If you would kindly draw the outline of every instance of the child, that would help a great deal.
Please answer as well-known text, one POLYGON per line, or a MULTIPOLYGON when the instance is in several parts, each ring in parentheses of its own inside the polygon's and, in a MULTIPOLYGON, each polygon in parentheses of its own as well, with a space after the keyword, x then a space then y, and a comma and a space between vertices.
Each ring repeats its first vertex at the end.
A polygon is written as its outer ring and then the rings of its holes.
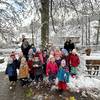
POLYGON ((47 51, 48 50, 44 50, 43 53, 43 60, 44 62, 43 67, 44 75, 46 75, 46 67, 48 58, 47 51))
POLYGON ((41 62, 41 64, 44 64, 43 57, 43 55, 39 47, 38 49, 37 47, 36 51, 35 56, 37 56, 41 62))
POLYGON ((30 48, 28 54, 28 59, 33 57, 34 53, 32 48, 30 48))
POLYGON ((26 59, 25 57, 22 57, 21 60, 19 71, 19 76, 21 83, 22 86, 28 85, 28 79, 29 71, 26 59))
POLYGON ((33 82, 34 78, 34 71, 33 62, 33 58, 31 57, 30 56, 28 60, 29 72, 30 78, 33 82))
POLYGON ((10 57, 8 60, 7 68, 6 69, 5 73, 8 74, 9 79, 10 83, 10 89, 12 89, 12 85, 15 85, 15 83, 17 80, 17 70, 15 69, 17 69, 13 62, 13 59, 10 57))
POLYGON ((69 58, 70 70, 71 68, 70 72, 72 77, 75 78, 77 74, 78 69, 80 62, 80 60, 77 54, 76 53, 76 49, 73 49, 71 54, 70 52, 69 58))
POLYGON ((57 74, 58 82, 58 88, 60 92, 61 90, 61 92, 68 89, 67 83, 69 82, 69 70, 67 66, 66 65, 66 61, 64 59, 61 61, 61 65, 57 74))
POLYGON ((58 71, 58 67, 55 61, 55 60, 54 56, 50 55, 49 60, 46 67, 46 72, 47 80, 51 81, 50 82, 50 83, 54 83, 54 81, 56 78, 57 73, 58 71))
POLYGON ((43 78, 43 75, 42 64, 38 56, 36 55, 34 58, 33 63, 34 71, 34 75, 36 83, 40 82, 38 81, 41 80, 42 82, 43 78))
POLYGON ((55 60, 59 68, 61 61, 62 53, 59 48, 56 48, 54 52, 55 60))

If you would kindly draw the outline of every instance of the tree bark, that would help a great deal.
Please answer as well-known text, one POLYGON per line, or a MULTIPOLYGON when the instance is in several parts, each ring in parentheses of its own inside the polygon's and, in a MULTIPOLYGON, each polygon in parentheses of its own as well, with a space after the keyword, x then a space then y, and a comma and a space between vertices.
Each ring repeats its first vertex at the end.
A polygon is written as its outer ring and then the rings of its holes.
POLYGON ((41 0, 41 26, 42 24, 41 31, 41 44, 42 48, 45 48, 46 45, 49 41, 49 0, 41 0))

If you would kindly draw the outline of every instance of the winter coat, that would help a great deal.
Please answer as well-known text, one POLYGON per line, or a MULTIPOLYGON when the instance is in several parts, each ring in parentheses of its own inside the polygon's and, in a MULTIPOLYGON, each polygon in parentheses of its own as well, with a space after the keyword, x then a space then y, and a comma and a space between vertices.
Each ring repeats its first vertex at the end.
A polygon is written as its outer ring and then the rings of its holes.
POLYGON ((43 56, 44 65, 45 64, 46 64, 49 57, 50 56, 47 55, 43 56))
POLYGON ((60 67, 58 72, 57 75, 58 80, 64 82, 69 82, 69 73, 68 68, 64 67, 60 67))
POLYGON ((48 61, 46 68, 46 74, 47 76, 51 74, 57 74, 58 70, 58 67, 56 63, 55 62, 53 63, 50 61, 48 61))
POLYGON ((69 48, 70 50, 69 46, 69 42, 67 40, 64 44, 64 49, 66 49, 69 53, 69 48))
POLYGON ((23 54, 28 61, 28 55, 29 49, 32 47, 29 45, 27 45, 25 49, 24 45, 23 47, 24 43, 22 43, 21 48, 21 49, 23 53, 23 54))
POLYGON ((8 74, 8 76, 17 76, 17 72, 16 67, 14 64, 14 63, 10 64, 7 64, 7 68, 6 69, 5 74, 8 74))
POLYGON ((32 60, 28 60, 28 61, 29 73, 34 74, 33 62, 32 60))
POLYGON ((13 61, 13 63, 16 69, 19 69, 20 65, 20 61, 16 59, 13 61))
POLYGON ((74 48, 75 50, 75 46, 74 43, 69 43, 69 49, 71 52, 74 48))
POLYGON ((77 54, 73 54, 71 53, 68 57, 68 61, 70 65, 70 66, 77 67, 78 67, 79 63, 80 65, 80 60, 77 54))
POLYGON ((37 58, 38 56, 42 64, 44 64, 42 52, 38 52, 40 53, 36 53, 35 55, 37 58))
POLYGON ((25 65, 21 66, 20 65, 19 74, 19 78, 28 78, 29 71, 28 66, 26 63, 25 65))
POLYGON ((35 75, 39 75, 43 74, 43 71, 41 61, 33 61, 34 73, 35 75), (35 67, 35 65, 38 65, 38 67, 35 67))
POLYGON ((70 73, 76 75, 78 73, 78 69, 75 67, 71 66, 71 70, 70 73))

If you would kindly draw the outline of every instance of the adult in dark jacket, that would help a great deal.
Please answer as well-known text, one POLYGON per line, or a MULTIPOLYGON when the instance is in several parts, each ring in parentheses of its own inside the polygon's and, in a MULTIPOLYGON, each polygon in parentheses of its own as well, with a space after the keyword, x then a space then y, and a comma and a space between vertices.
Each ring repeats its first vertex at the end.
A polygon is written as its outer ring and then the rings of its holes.
POLYGON ((69 52, 73 50, 74 48, 75 50, 75 46, 74 44, 70 39, 69 41, 69 52))
POLYGON ((69 42, 67 40, 64 44, 64 50, 65 48, 68 52, 69 54, 69 42))
POLYGON ((22 41, 21 49, 25 58, 26 58, 27 61, 28 59, 28 55, 29 49, 32 47, 28 44, 30 43, 25 39, 22 41))

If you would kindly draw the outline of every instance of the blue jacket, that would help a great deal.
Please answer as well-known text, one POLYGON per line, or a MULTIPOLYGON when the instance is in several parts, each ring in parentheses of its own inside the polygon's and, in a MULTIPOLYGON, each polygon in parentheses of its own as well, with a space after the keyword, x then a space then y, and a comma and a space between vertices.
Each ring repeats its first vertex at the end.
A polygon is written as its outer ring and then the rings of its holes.
POLYGON ((69 73, 66 69, 68 68, 64 67, 60 67, 58 72, 57 75, 59 81, 68 82, 69 82, 69 73))
POLYGON ((17 71, 16 68, 13 63, 11 64, 7 64, 7 68, 6 69, 5 74, 8 74, 8 76, 16 76, 17 75, 17 71))

